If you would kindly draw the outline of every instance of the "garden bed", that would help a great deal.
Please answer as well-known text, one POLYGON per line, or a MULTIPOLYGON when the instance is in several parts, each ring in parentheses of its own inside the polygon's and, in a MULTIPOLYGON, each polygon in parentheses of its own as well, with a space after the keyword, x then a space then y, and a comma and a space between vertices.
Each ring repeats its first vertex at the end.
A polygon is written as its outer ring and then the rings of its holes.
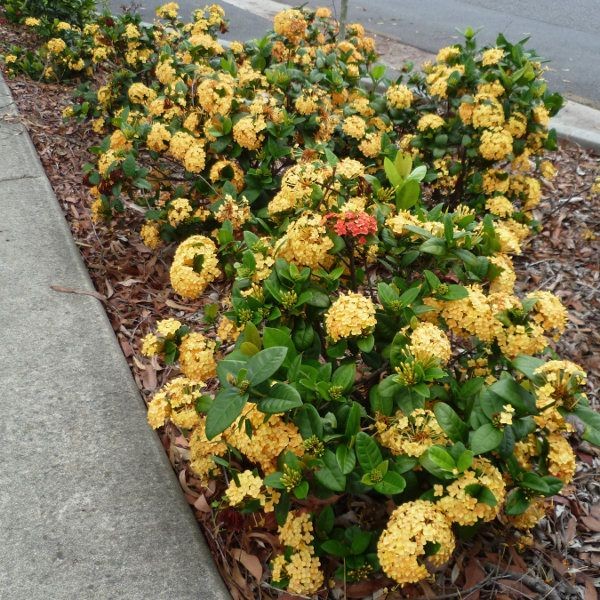
MULTIPOLYGON (((82 180, 83 164, 91 159, 87 152, 94 135, 86 125, 62 122, 61 109, 69 104, 72 89, 68 85, 46 84, 20 78, 8 80, 20 112, 20 119, 28 128, 75 237, 138 385, 147 399, 168 380, 172 368, 141 358, 137 341, 156 319, 174 317, 193 325, 202 302, 185 304, 176 301, 170 292, 168 272, 174 248, 153 252, 143 245, 137 233, 144 219, 130 211, 107 227, 94 223, 90 217, 88 191, 82 180)), ((400 593, 391 592, 387 597, 432 598, 495 598, 594 598, 594 581, 600 562, 597 546, 600 534, 598 471, 598 451, 585 443, 576 450, 581 462, 574 482, 555 498, 555 507, 534 531, 533 545, 521 555, 514 548, 519 539, 506 539, 500 531, 490 530, 461 545, 456 554, 455 568, 438 574, 435 580, 406 588, 400 593)), ((600 163, 597 155, 563 143, 553 157, 560 170, 556 180, 544 189, 544 198, 536 210, 544 231, 530 242, 526 253, 515 261, 523 290, 554 289, 570 310, 571 320, 557 348, 560 355, 582 365, 588 371, 590 398, 597 404, 600 364, 598 240, 600 236, 599 219, 599 197, 589 193, 600 163)), ((274 542, 269 523, 257 526, 252 537, 237 511, 222 511, 215 522, 210 493, 185 469, 186 441, 168 426, 162 440, 180 479, 188 502, 193 506, 232 594, 241 598, 270 597, 270 589, 257 586, 264 556, 274 542)), ((385 593, 367 583, 350 584, 344 593, 351 598, 386 597, 385 593)), ((2 41, 26 43, 21 31, 2 24, 0 31, 2 41)), ((221 290, 213 286, 205 296, 206 303, 219 298, 221 290)))

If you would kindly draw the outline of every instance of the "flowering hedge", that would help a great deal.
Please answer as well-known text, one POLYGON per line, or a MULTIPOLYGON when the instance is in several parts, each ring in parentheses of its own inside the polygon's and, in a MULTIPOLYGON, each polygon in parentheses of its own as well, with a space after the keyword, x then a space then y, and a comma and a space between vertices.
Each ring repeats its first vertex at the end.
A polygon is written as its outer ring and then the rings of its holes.
MULTIPOLYGON (((583 391, 586 376, 580 367, 553 354, 552 343, 566 327, 567 313, 556 296, 543 290, 517 296, 512 258, 536 224, 530 213, 541 197, 541 180, 552 178, 555 169, 542 155, 555 144, 547 122, 562 100, 546 90, 539 59, 521 43, 512 45, 500 35, 495 46, 479 49, 470 30, 462 44, 440 50, 435 63, 391 81, 376 60, 374 44, 359 24, 349 25, 341 42, 328 10, 286 10, 275 17, 274 31, 261 40, 224 46, 216 37, 227 25, 217 5, 196 12, 192 23, 180 22, 174 2, 159 8, 157 24, 144 27, 136 17, 101 17, 79 30, 55 25, 41 51, 45 78, 85 72, 94 82, 83 83, 67 116, 94 118, 94 129, 108 133, 87 172, 96 218, 106 218, 132 207, 146 211, 141 236, 151 249, 179 240, 170 271, 173 292, 197 305, 205 320, 192 328, 175 319, 162 320, 143 338, 141 352, 178 366, 179 372, 150 401, 148 419, 154 429, 171 422, 189 440, 189 468, 206 486, 212 478, 221 482, 220 510, 230 506, 243 513, 275 513, 279 545, 270 562, 270 584, 297 594, 316 594, 331 578, 351 582, 384 574, 400 584, 417 582, 451 559, 457 536, 496 519, 526 531, 544 515, 544 501, 572 480, 576 464, 569 438, 582 421, 584 439, 600 444, 600 417, 590 409, 583 391), (207 303, 208 290, 220 292, 218 307, 207 303)), ((17 49, 4 60, 15 71, 29 68, 17 49)))

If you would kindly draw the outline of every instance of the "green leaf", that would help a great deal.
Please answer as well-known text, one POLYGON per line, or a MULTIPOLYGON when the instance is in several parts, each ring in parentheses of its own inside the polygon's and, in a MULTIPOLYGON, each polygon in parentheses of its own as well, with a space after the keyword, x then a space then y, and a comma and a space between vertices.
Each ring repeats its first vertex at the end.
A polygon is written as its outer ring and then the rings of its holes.
POLYGON ((129 154, 122 164, 122 169, 125 176, 129 178, 134 177, 137 171, 137 166, 136 161, 133 155, 129 154))
POLYGON ((353 402, 347 417, 345 429, 345 437, 348 439, 352 438, 360 430, 361 410, 361 406, 357 402, 353 402))
POLYGON ((321 418, 315 407, 311 404, 304 404, 301 410, 299 410, 297 416, 296 414, 295 423, 299 429, 303 439, 307 439, 314 435, 319 439, 323 439, 323 426, 321 418))
POLYGON ((560 492, 564 485, 564 482, 560 479, 556 477, 550 476, 546 476, 542 478, 548 487, 548 496, 556 495, 560 492))
POLYGON ((497 429, 490 423, 486 423, 473 432, 471 436, 470 445, 471 449, 475 455, 483 454, 489 452, 498 448, 503 438, 503 432, 497 429))
POLYGON ((304 499, 308 496, 309 490, 309 484, 307 481, 303 481, 294 488, 293 492, 295 497, 300 500, 304 499))
POLYGON ((362 531, 355 527, 346 530, 346 537, 351 540, 350 550, 352 554, 356 556, 364 553, 370 545, 372 538, 372 534, 366 531, 362 531))
POLYGON ((447 293, 439 295, 439 297, 445 300, 452 301, 462 299, 468 297, 469 293, 466 287, 461 285, 453 284, 449 284, 447 293))
POLYGON ((355 448, 358 460, 361 467, 364 471, 368 472, 377 467, 383 460, 381 452, 378 445, 370 436, 363 432, 359 432, 356 436, 355 444, 355 448))
POLYGON ((269 388, 269 397, 260 401, 258 405, 259 410, 264 413, 269 414, 283 413, 303 405, 301 397, 298 391, 292 386, 286 383, 277 383, 269 388))
POLYGON ((550 489, 548 485, 541 476, 531 472, 527 472, 523 474, 522 479, 520 483, 520 487, 532 490, 537 492, 543 495, 547 495, 549 493, 550 489))
POLYGON ((250 358, 247 363, 248 375, 248 379, 252 385, 258 385, 270 377, 280 368, 284 361, 288 351, 287 347, 281 346, 274 346, 276 347, 266 348, 250 358))
POLYGON ((336 451, 336 458, 341 470, 344 475, 347 475, 352 472, 356 464, 356 457, 353 449, 346 446, 340 445, 336 451))
POLYGON ((339 161, 339 160, 335 154, 328 148, 324 148, 324 152, 328 165, 333 166, 337 165, 339 161))
POLYGON ((288 352, 282 366, 289 366, 296 357, 297 356, 297 352, 295 348, 288 329, 283 330, 278 328, 265 327, 263 331, 263 342, 264 348, 269 348, 279 346, 287 347, 288 352))
POLYGON ((217 374, 220 382, 224 385, 229 385, 228 380, 227 382, 228 375, 232 375, 233 377, 237 379, 237 375, 241 369, 246 367, 247 363, 243 361, 235 360, 220 360, 217 365, 217 374))
POLYGON ((398 187, 403 183, 404 179, 399 173, 396 167, 392 161, 387 157, 384 160, 384 169, 389 182, 391 183, 393 187, 398 187))
POLYGON ((496 496, 486 487, 484 486, 478 495, 478 499, 479 501, 492 507, 496 506, 498 503, 496 496))
POLYGON ((330 533, 334 526, 335 514, 331 504, 322 509, 316 520, 317 533, 326 535, 330 533))
POLYGON ((388 471, 384 476, 382 481, 375 484, 374 489, 378 492, 384 495, 393 495, 401 493, 406 488, 406 480, 399 474, 393 471, 388 471))
POLYGON ((385 74, 386 69, 386 65, 379 64, 374 66, 371 70, 370 74, 372 78, 376 81, 380 80, 385 74))
POLYGON ((534 396, 526 390, 511 377, 503 377, 497 381, 488 388, 488 392, 493 394, 523 413, 536 413, 536 405, 534 396))
POLYGON ((447 250, 446 244, 445 240, 439 238, 433 237, 424 242, 419 246, 419 250, 424 253, 431 254, 437 256, 441 256, 445 254, 447 250))
POLYGON ((362 352, 369 353, 373 349, 375 340, 374 341, 374 337, 371 333, 370 335, 364 337, 358 338, 356 342, 358 347, 362 352))
POLYGON ((240 394, 239 390, 230 387, 222 389, 216 396, 207 414, 206 425, 206 436, 209 440, 220 434, 238 418, 242 411, 248 399, 248 394, 240 394))
POLYGON ((453 474, 454 469, 456 469, 456 464, 450 453, 441 446, 434 445, 428 448, 426 452, 420 457, 420 462, 423 467, 432 474, 437 477, 443 478, 447 478, 449 474, 453 474))
POLYGON ((284 491, 281 494, 279 501, 275 507, 275 515, 278 526, 283 526, 286 522, 289 511, 290 505, 290 498, 288 493, 284 491))
POLYGON ((526 511, 530 504, 525 493, 522 489, 516 488, 509 493, 505 504, 504 511, 507 515, 515 516, 523 513, 526 511))
POLYGON ((579 406, 574 410, 574 414, 585 424, 585 428, 583 436, 583 439, 597 446, 600 446, 600 414, 590 408, 583 406, 579 406))
POLYGON ((403 292, 399 298, 399 302, 402 307, 407 307, 415 301, 419 295, 421 291, 421 285, 416 286, 412 287, 403 292))
POLYGON ((252 356, 258 353, 260 349, 256 347, 253 343, 249 342, 243 342, 240 346, 240 351, 247 356, 252 356))
POLYGON ((420 183, 415 179, 407 179, 400 189, 396 192, 396 205, 399 210, 407 210, 419 202, 420 192, 420 183))
POLYGON ((411 172, 413 162, 412 157, 409 153, 402 152, 398 152, 395 157, 394 164, 397 170, 401 177, 406 178, 411 172))
POLYGON ((260 334, 256 326, 252 321, 248 321, 245 325, 241 337, 244 342, 250 342, 260 350, 262 347, 262 343, 260 334))
POLYGON ((265 486, 270 487, 276 489, 285 489, 285 486, 281 482, 282 472, 277 472, 269 474, 265 477, 263 482, 265 486))
POLYGON ((408 181, 412 181, 421 182, 425 177, 427 173, 427 168, 425 165, 421 165, 412 170, 407 179, 408 181))
POLYGON ((538 358, 525 355, 519 355, 511 361, 513 368, 522 373, 529 379, 533 381, 540 381, 540 376, 535 374, 535 370, 545 363, 544 361, 538 358))
POLYGON ((463 422, 453 408, 447 404, 442 402, 435 403, 435 405, 433 410, 437 421, 440 426, 453 442, 464 441, 468 432, 468 426, 463 422))
POLYGON ((349 549, 337 540, 331 539, 326 541, 321 544, 321 549, 325 552, 333 556, 341 558, 345 557, 349 554, 349 549))
POLYGON ((331 491, 342 492, 345 490, 346 482, 346 477, 342 472, 338 464, 335 454, 331 450, 326 450, 323 459, 324 466, 322 468, 315 472, 315 477, 319 483, 331 491))
POLYGON ((306 304, 319 308, 327 308, 330 304, 330 299, 328 295, 324 292, 316 288, 310 288, 306 291, 309 295, 309 298, 306 302, 306 304))
POLYGON ((334 386, 338 386, 342 388, 344 393, 348 392, 352 387, 354 383, 356 375, 356 363, 346 363, 337 368, 334 372, 330 383, 334 386))
POLYGON ((473 452, 469 450, 464 450, 459 456, 456 462, 456 466, 459 472, 463 472, 468 469, 471 465, 473 461, 473 452))

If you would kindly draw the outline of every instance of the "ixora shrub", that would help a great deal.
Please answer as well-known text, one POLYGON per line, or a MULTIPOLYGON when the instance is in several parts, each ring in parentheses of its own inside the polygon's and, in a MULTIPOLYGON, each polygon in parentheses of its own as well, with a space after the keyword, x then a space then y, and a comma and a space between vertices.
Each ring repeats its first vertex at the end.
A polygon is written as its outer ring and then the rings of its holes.
POLYGON ((270 559, 270 584, 295 594, 312 595, 334 580, 350 582, 386 576, 400 584, 417 582, 450 560, 458 538, 494 520, 527 530, 544 515, 544 501, 571 481, 577 464, 568 437, 579 434, 592 443, 600 444, 600 417, 590 409, 584 393, 585 372, 554 354, 552 344, 566 326, 567 313, 556 296, 542 290, 518 297, 511 259, 533 227, 531 211, 541 196, 540 178, 553 176, 553 166, 541 158, 554 141, 547 120, 560 106, 561 99, 547 92, 536 55, 499 37, 496 47, 478 49, 470 31, 464 44, 444 49, 426 70, 390 82, 375 61, 374 44, 360 25, 348 25, 346 39, 336 40, 337 27, 327 10, 285 10, 274 19, 274 31, 261 40, 222 46, 216 35, 227 27, 222 10, 214 5, 196 13, 192 24, 179 21, 175 2, 158 9, 159 22, 148 28, 132 17, 89 22, 73 42, 100 87, 82 83, 70 114, 94 119, 94 129, 108 133, 87 173, 96 217, 108 218, 134 204, 146 211, 141 236, 150 249, 179 240, 170 271, 173 290, 205 314, 192 328, 176 319, 161 320, 142 340, 142 353, 179 366, 180 372, 152 398, 147 416, 152 427, 176 427, 189 442, 189 468, 204 485, 216 479, 221 494, 217 509, 266 514, 280 542, 270 559), (219 291, 219 304, 207 304, 207 291, 219 291))
POLYGON ((1 0, 0 5, 4 7, 7 18, 15 22, 23 22, 27 17, 38 18, 42 18, 52 20, 66 21, 75 25, 81 25, 89 20, 96 8, 96 4, 94 0, 1 0))

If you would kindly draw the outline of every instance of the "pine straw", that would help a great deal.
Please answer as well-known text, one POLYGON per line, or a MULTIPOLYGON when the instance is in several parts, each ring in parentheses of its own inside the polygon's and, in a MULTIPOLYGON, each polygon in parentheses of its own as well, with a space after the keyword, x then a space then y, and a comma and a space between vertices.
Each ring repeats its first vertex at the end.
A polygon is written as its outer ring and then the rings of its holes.
MULTIPOLYGON (((82 178, 82 165, 91 158, 86 149, 100 140, 84 124, 62 123, 61 109, 68 105, 72 88, 67 85, 51 85, 18 78, 8 81, 21 116, 3 118, 22 122, 30 133, 102 301, 137 384, 146 400, 169 378, 171 369, 140 357, 138 341, 157 319, 173 316, 191 324, 200 320, 202 304, 218 300, 222 290, 214 287, 202 302, 180 303, 168 288, 168 269, 173 251, 170 247, 156 253, 146 249, 138 235, 143 216, 131 211, 108 226, 94 224, 90 218, 87 189, 82 178)), ((594 585, 600 585, 600 451, 582 442, 577 448, 580 464, 574 483, 556 497, 547 517, 534 531, 530 547, 519 554, 514 546, 523 542, 497 524, 457 547, 453 565, 434 575, 430 581, 396 590, 389 580, 366 581, 321 593, 320 598, 455 599, 468 600, 542 598, 558 600, 597 599, 594 585)), ((580 364, 589 372, 590 396, 597 407, 600 380, 600 279, 599 275, 600 199, 590 197, 589 188, 600 167, 600 155, 564 143, 552 157, 559 165, 559 174, 552 187, 547 187, 538 214, 544 231, 530 242, 524 255, 516 259, 522 293, 539 288, 554 290, 570 309, 571 321, 556 350, 562 356, 580 364)), ((187 501, 191 504, 221 572, 235 599, 292 598, 260 582, 265 566, 278 544, 273 517, 261 522, 230 509, 216 513, 210 505, 223 487, 215 481, 205 489, 186 468, 187 442, 172 425, 160 437, 180 480, 187 501)), ((23 42, 23 33, 0 22, 0 44, 23 42)), ((348 508, 347 522, 355 522, 366 509, 357 502, 348 508)), ((68 291, 56 280, 55 290, 68 291)))

